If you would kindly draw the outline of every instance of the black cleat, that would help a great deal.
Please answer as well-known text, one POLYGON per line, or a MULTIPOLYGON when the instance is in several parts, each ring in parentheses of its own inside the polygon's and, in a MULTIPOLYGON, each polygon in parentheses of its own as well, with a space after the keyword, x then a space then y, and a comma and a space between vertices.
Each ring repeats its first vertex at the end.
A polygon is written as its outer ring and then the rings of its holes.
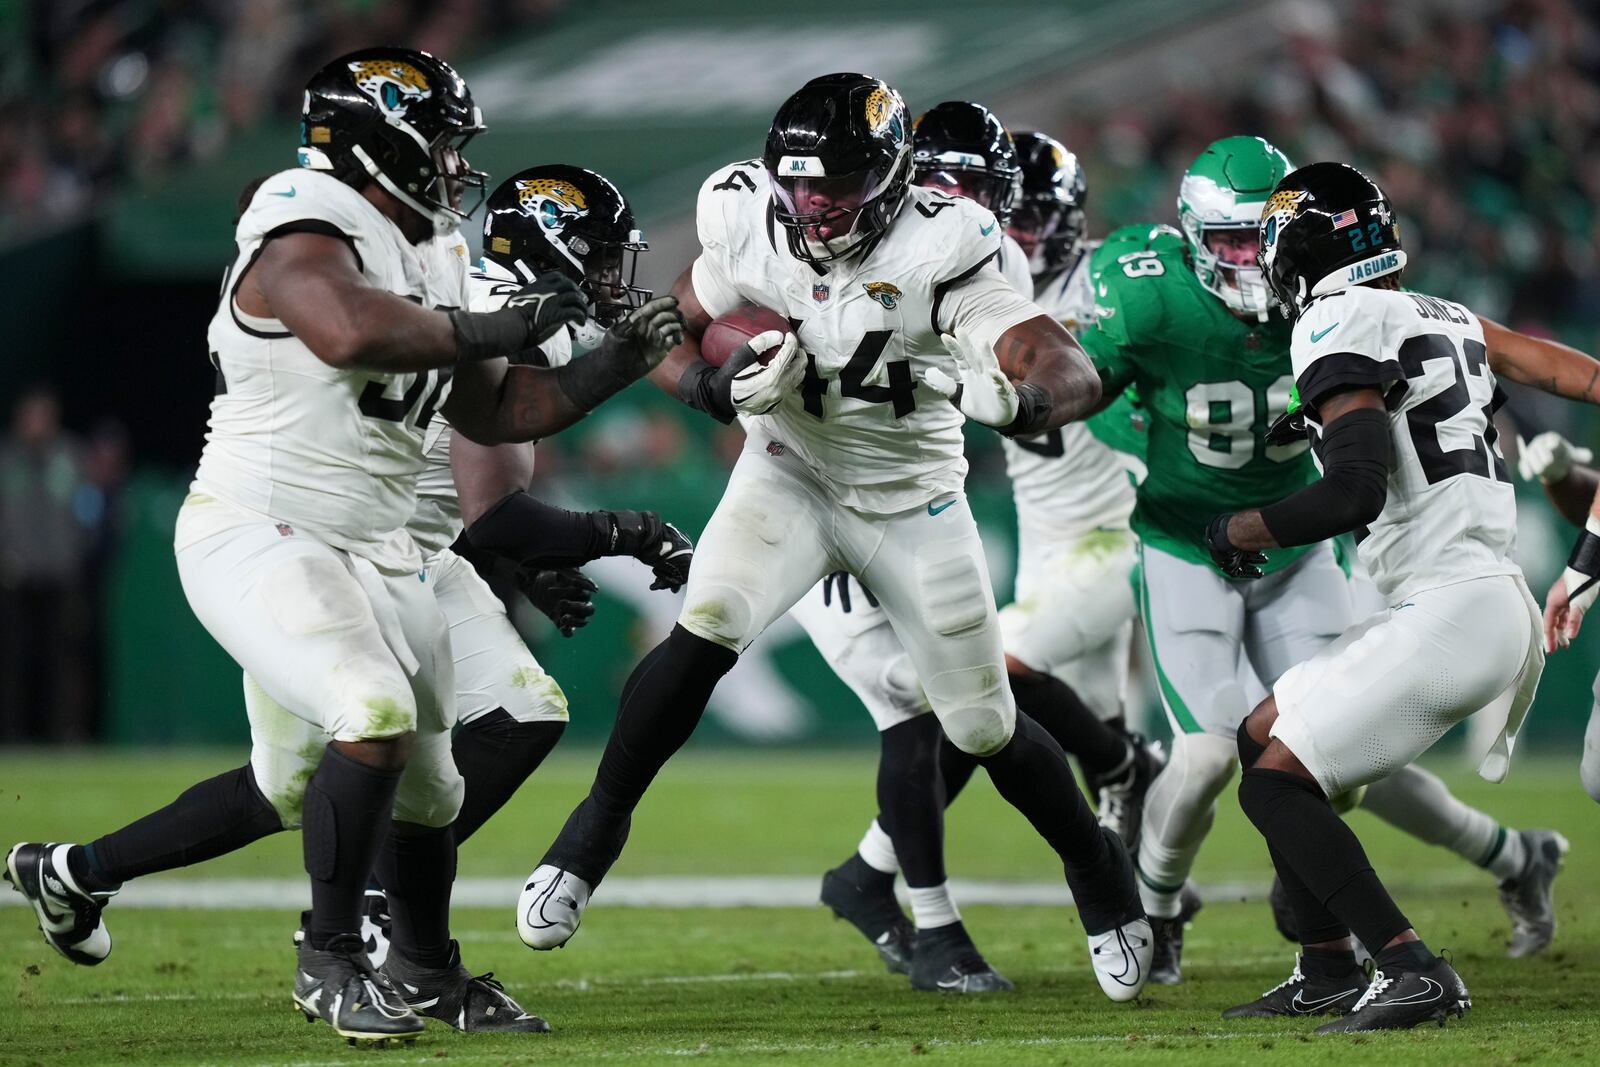
POLYGON ((1166 765, 1159 743, 1149 741, 1139 733, 1128 733, 1128 757, 1113 770, 1103 775, 1085 775, 1088 791, 1097 797, 1098 819, 1101 825, 1114 831, 1120 836, 1130 853, 1137 849, 1145 797, 1153 780, 1166 765))
POLYGON ((94 966, 104 961, 112 950, 112 939, 102 920, 103 909, 117 890, 91 892, 81 888, 73 877, 66 859, 70 844, 19 843, 10 850, 6 858, 4 877, 33 906, 40 930, 48 944, 74 964, 94 966))
POLYGON ((1557 927, 1553 899, 1553 882, 1563 865, 1569 846, 1567 839, 1554 830, 1525 830, 1520 832, 1527 854, 1524 869, 1515 877, 1500 883, 1499 892, 1501 902, 1511 921, 1512 935, 1506 954, 1512 958, 1521 958, 1541 952, 1553 939, 1557 927))
POLYGON ((870 941, 890 973, 911 974, 913 965, 913 944, 916 933, 914 926, 901 909, 893 891, 894 877, 870 868, 857 854, 825 874, 822 881, 820 899, 838 918, 848 921, 870 941))
POLYGON ((981 955, 959 919, 953 924, 916 932, 909 982, 914 989, 969 994, 1010 991, 1014 989, 1013 983, 994 970, 981 955))
POLYGON ((1154 939, 1154 953, 1151 966, 1150 981, 1160 984, 1175 985, 1182 981, 1181 962, 1184 928, 1202 910, 1203 902, 1192 883, 1186 881, 1180 894, 1180 912, 1173 918, 1149 917, 1154 939))
POLYGON ((1364 972, 1352 963, 1349 973, 1337 978, 1304 975, 1300 966, 1301 959, 1298 955, 1291 977, 1253 1001, 1229 1008, 1222 1013, 1223 1019, 1264 1018, 1283 1016, 1343 1015, 1351 1010, 1369 985, 1364 972))
POLYGON ((397 949, 391 949, 382 971, 408 1006, 418 1014, 442 1020, 461 1032, 542 1033, 551 1030, 546 1020, 526 1012, 491 974, 474 976, 461 964, 459 945, 452 940, 449 965, 436 968, 416 965, 397 949))
POLYGON ((349 934, 332 938, 324 950, 313 949, 307 940, 299 944, 293 999, 310 1023, 320 1019, 329 1023, 338 1034, 352 1041, 411 1040, 423 1032, 424 1024, 384 976, 372 968, 359 935, 349 934))
POLYGON ((1435 957, 1431 966, 1421 971, 1397 970, 1375 970, 1369 985, 1345 1017, 1318 1027, 1314 1033, 1323 1034, 1385 1030, 1410 1029, 1424 1022, 1435 1021, 1442 1027, 1450 1013, 1462 1018, 1471 1006, 1470 995, 1462 979, 1444 957, 1435 957))

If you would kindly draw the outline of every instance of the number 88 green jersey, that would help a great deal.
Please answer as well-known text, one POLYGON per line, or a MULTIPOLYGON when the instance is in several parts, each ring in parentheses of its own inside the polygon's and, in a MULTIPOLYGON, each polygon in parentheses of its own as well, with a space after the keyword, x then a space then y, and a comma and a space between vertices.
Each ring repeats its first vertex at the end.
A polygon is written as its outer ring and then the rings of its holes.
MULTIPOLYGON (((1210 557, 1203 543, 1204 526, 1214 514, 1271 504, 1317 478, 1307 441, 1278 446, 1265 443, 1266 429, 1286 409, 1294 382, 1290 356, 1291 325, 1275 312, 1264 322, 1239 318, 1200 284, 1181 244, 1144 237, 1161 231, 1155 227, 1135 224, 1112 233, 1090 263, 1098 323, 1078 338, 1095 362, 1110 392, 1136 385, 1148 418, 1147 477, 1140 486, 1132 526, 1142 539, 1168 553, 1210 566, 1210 557)), ((1305 548, 1273 550, 1265 570, 1279 569, 1305 554, 1305 548)))

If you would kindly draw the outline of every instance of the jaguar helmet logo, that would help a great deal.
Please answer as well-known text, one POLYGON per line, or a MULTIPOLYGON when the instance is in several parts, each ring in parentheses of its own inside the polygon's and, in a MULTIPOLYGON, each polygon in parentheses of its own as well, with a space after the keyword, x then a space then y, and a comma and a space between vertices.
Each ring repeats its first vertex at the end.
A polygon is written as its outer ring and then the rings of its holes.
POLYGON ((1301 205, 1307 194, 1305 190, 1290 189, 1274 192, 1263 205, 1261 216, 1261 238, 1263 253, 1270 255, 1282 227, 1299 213, 1301 205))
POLYGON ((526 215, 536 218, 547 231, 559 234, 570 224, 586 216, 588 212, 586 199, 581 191, 568 182, 559 179, 540 178, 518 180, 516 184, 519 209, 526 215))
POLYGON ((868 128, 874 135, 888 130, 896 139, 904 137, 902 121, 899 114, 901 107, 897 94, 883 83, 879 83, 867 96, 865 104, 865 118, 868 128))
POLYGON ((425 75, 412 64, 399 60, 365 60, 349 63, 349 69, 357 87, 376 102, 385 113, 404 115, 412 103, 428 99, 433 93, 425 75))
POLYGON ((887 310, 895 310, 903 293, 894 284, 878 281, 871 282, 864 283, 863 287, 867 295, 879 303, 887 310))

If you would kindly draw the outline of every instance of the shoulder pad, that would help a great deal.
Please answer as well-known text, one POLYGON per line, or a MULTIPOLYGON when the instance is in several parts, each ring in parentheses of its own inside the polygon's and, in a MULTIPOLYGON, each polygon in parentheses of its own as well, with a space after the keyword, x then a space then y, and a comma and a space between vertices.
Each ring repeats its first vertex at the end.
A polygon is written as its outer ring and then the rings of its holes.
POLYGON ((739 248, 752 229, 764 228, 771 201, 769 178, 760 160, 752 159, 729 164, 712 173, 702 184, 697 198, 696 217, 698 236, 703 247, 739 248))
POLYGON ((947 281, 975 271, 986 261, 1000 253, 1004 230, 992 212, 972 200, 914 186, 909 189, 908 199, 894 225, 922 254, 916 258, 932 267, 932 280, 936 283, 947 281))
POLYGON ((272 176, 261 184, 239 221, 237 235, 240 243, 247 243, 296 223, 311 223, 306 229, 315 229, 318 223, 353 241, 369 240, 376 235, 374 227, 394 227, 393 223, 355 190, 327 174, 295 167, 272 176))
POLYGON ((498 310, 504 306, 506 300, 523 287, 517 282, 492 277, 480 271, 474 271, 469 274, 467 281, 467 309, 473 312, 488 312, 498 310))
POLYGON ((1002 235, 1000 261, 999 265, 1002 273, 1015 289, 1024 296, 1031 298, 1033 294, 1033 281, 1029 266, 1028 259, 1017 242, 1008 235, 1002 235))

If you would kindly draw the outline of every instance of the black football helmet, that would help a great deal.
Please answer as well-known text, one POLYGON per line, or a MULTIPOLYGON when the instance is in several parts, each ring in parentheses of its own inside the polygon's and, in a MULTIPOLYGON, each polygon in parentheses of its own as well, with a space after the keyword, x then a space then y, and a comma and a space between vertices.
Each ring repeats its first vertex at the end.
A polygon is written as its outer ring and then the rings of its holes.
POLYGON ((626 198, 610 180, 593 171, 572 165, 554 164, 524 169, 500 184, 488 198, 483 233, 483 257, 508 271, 519 281, 531 282, 543 271, 558 270, 577 282, 591 301, 594 321, 607 328, 652 298, 652 291, 636 285, 638 254, 648 249, 626 198))
POLYGON ((1082 252, 1087 231, 1086 214, 1087 186, 1084 171, 1075 155, 1056 139, 1039 132, 1016 133, 1013 139, 1021 172, 1021 190, 1007 230, 1029 256, 1031 273, 1036 277, 1051 275, 1069 266, 1082 252))
POLYGON ((1011 136, 990 109, 972 102, 944 101, 913 120, 913 153, 914 179, 916 184, 972 199, 993 212, 1005 224, 1009 219, 1021 187, 1021 171, 1011 136))
POLYGON ((1264 205, 1261 216, 1258 261, 1271 293, 1292 319, 1315 297, 1402 271, 1407 263, 1391 204, 1378 186, 1357 169, 1344 163, 1319 162, 1292 171, 1277 183, 1264 205))
POLYGON ((441 235, 458 226, 482 201, 488 175, 470 168, 462 154, 467 143, 485 127, 467 85, 447 63, 421 51, 394 46, 363 49, 335 59, 312 76, 304 92, 298 163, 303 167, 331 172, 341 180, 353 183, 369 178, 433 223, 441 235), (479 190, 470 206, 462 204, 465 189, 479 190))
POLYGON ((906 105, 898 92, 882 81, 862 74, 842 73, 822 76, 807 83, 780 107, 768 135, 763 160, 771 181, 775 218, 784 228, 791 253, 817 265, 854 254, 885 232, 904 204, 910 182, 912 149, 906 105))

